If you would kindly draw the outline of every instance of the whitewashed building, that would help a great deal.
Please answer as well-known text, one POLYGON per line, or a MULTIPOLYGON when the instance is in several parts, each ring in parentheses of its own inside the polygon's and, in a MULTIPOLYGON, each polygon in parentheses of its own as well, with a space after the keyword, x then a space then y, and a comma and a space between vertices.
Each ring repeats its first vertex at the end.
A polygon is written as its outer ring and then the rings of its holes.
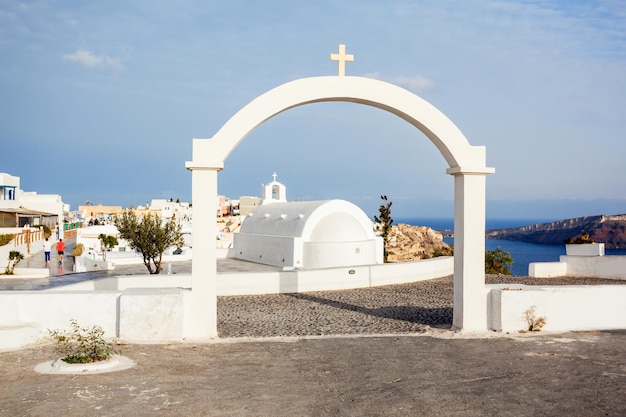
POLYGON ((240 232, 234 235, 234 248, 235 258, 290 269, 313 269, 344 266, 370 265, 383 262, 383 245, 382 238, 374 234, 372 224, 364 212, 355 205, 344 200, 295 202, 264 204, 250 212, 243 221, 240 232))
POLYGON ((39 194, 36 192, 26 192, 20 188, 20 177, 11 175, 6 173, 0 173, 0 210, 16 213, 19 219, 19 223, 12 226, 22 227, 25 223, 35 227, 42 223, 52 227, 63 222, 64 214, 69 211, 69 205, 64 204, 60 195, 54 194, 39 194))
POLYGON ((344 200, 286 202, 286 186, 276 180, 275 172, 272 183, 262 185, 261 205, 253 209, 244 217, 240 232, 234 234, 234 258, 281 267, 285 269, 312 269, 347 266, 369 265, 383 262, 383 243, 382 238, 374 234, 373 225, 365 213, 357 206, 344 200))

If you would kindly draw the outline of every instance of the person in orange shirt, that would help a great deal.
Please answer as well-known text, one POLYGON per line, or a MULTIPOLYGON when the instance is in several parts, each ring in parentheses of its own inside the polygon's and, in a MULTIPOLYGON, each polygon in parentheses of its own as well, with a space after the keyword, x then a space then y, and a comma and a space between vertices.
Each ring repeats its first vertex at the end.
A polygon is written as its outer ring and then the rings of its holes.
POLYGON ((61 238, 57 244, 58 260, 59 265, 62 265, 62 263, 64 252, 65 244, 61 238))

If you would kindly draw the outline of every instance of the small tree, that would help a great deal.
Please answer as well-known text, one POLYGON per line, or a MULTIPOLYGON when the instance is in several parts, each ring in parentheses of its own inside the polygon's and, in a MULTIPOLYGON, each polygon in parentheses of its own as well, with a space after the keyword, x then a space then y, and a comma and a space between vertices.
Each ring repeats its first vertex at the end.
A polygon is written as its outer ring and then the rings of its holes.
POLYGON ((20 252, 15 250, 13 250, 9 252, 8 263, 4 273, 7 275, 13 275, 15 266, 22 260, 24 259, 24 255, 20 252))
POLYGON ((388 254, 387 248, 388 238, 391 229, 393 224, 393 220, 391 216, 391 210, 392 202, 388 200, 387 195, 381 195, 381 198, 383 201, 379 208, 379 216, 374 215, 374 220, 382 226, 382 235, 384 243, 384 262, 387 262, 388 254))
POLYGON ((106 252, 111 249, 117 245, 118 245, 118 241, 116 237, 110 235, 100 234, 99 237, 101 248, 103 259, 105 262, 106 260, 106 252))
POLYGON ((137 216, 134 211, 125 211, 113 221, 118 230, 120 238, 125 239, 131 248, 141 253, 144 262, 150 274, 158 274, 161 270, 162 254, 171 246, 183 246, 183 239, 181 231, 181 226, 171 219, 163 222, 159 217, 149 214, 140 219, 137 216))
POLYGON ((510 275, 511 273, 510 269, 512 265, 513 260, 509 252, 504 251, 499 247, 494 250, 489 250, 485 252, 485 273, 490 274, 499 274, 510 275))

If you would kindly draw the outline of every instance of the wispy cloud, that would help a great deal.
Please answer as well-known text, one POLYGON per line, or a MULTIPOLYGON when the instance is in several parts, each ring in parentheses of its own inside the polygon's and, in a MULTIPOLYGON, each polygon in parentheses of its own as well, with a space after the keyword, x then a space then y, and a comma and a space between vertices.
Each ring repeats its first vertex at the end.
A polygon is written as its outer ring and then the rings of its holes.
POLYGON ((372 78, 398 85, 403 87, 411 91, 415 92, 419 92, 427 90, 432 88, 436 85, 433 81, 427 78, 420 75, 416 75, 411 77, 403 76, 383 76, 378 72, 375 72, 364 74, 364 77, 372 78))
POLYGON ((87 68, 108 68, 119 71, 125 69, 118 59, 107 56, 98 56, 88 50, 78 49, 77 51, 71 54, 66 54, 62 56, 62 59, 79 64, 87 68))

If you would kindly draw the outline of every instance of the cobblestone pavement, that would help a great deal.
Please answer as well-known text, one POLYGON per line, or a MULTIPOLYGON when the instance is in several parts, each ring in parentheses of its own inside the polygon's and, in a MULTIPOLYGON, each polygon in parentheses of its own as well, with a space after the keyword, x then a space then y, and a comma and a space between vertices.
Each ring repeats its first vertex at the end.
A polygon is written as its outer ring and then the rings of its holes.
MULTIPOLYGON (((453 300, 453 281, 452 276, 438 279, 398 285, 340 291, 327 291, 287 294, 240 296, 218 297, 218 330, 220 337, 258 337, 373 333, 422 333, 432 328, 449 329, 452 324, 453 300)), ((626 285, 626 281, 594 278, 571 278, 535 279, 527 277, 499 276, 486 276, 487 284, 506 283, 518 283, 530 285, 626 285)))

